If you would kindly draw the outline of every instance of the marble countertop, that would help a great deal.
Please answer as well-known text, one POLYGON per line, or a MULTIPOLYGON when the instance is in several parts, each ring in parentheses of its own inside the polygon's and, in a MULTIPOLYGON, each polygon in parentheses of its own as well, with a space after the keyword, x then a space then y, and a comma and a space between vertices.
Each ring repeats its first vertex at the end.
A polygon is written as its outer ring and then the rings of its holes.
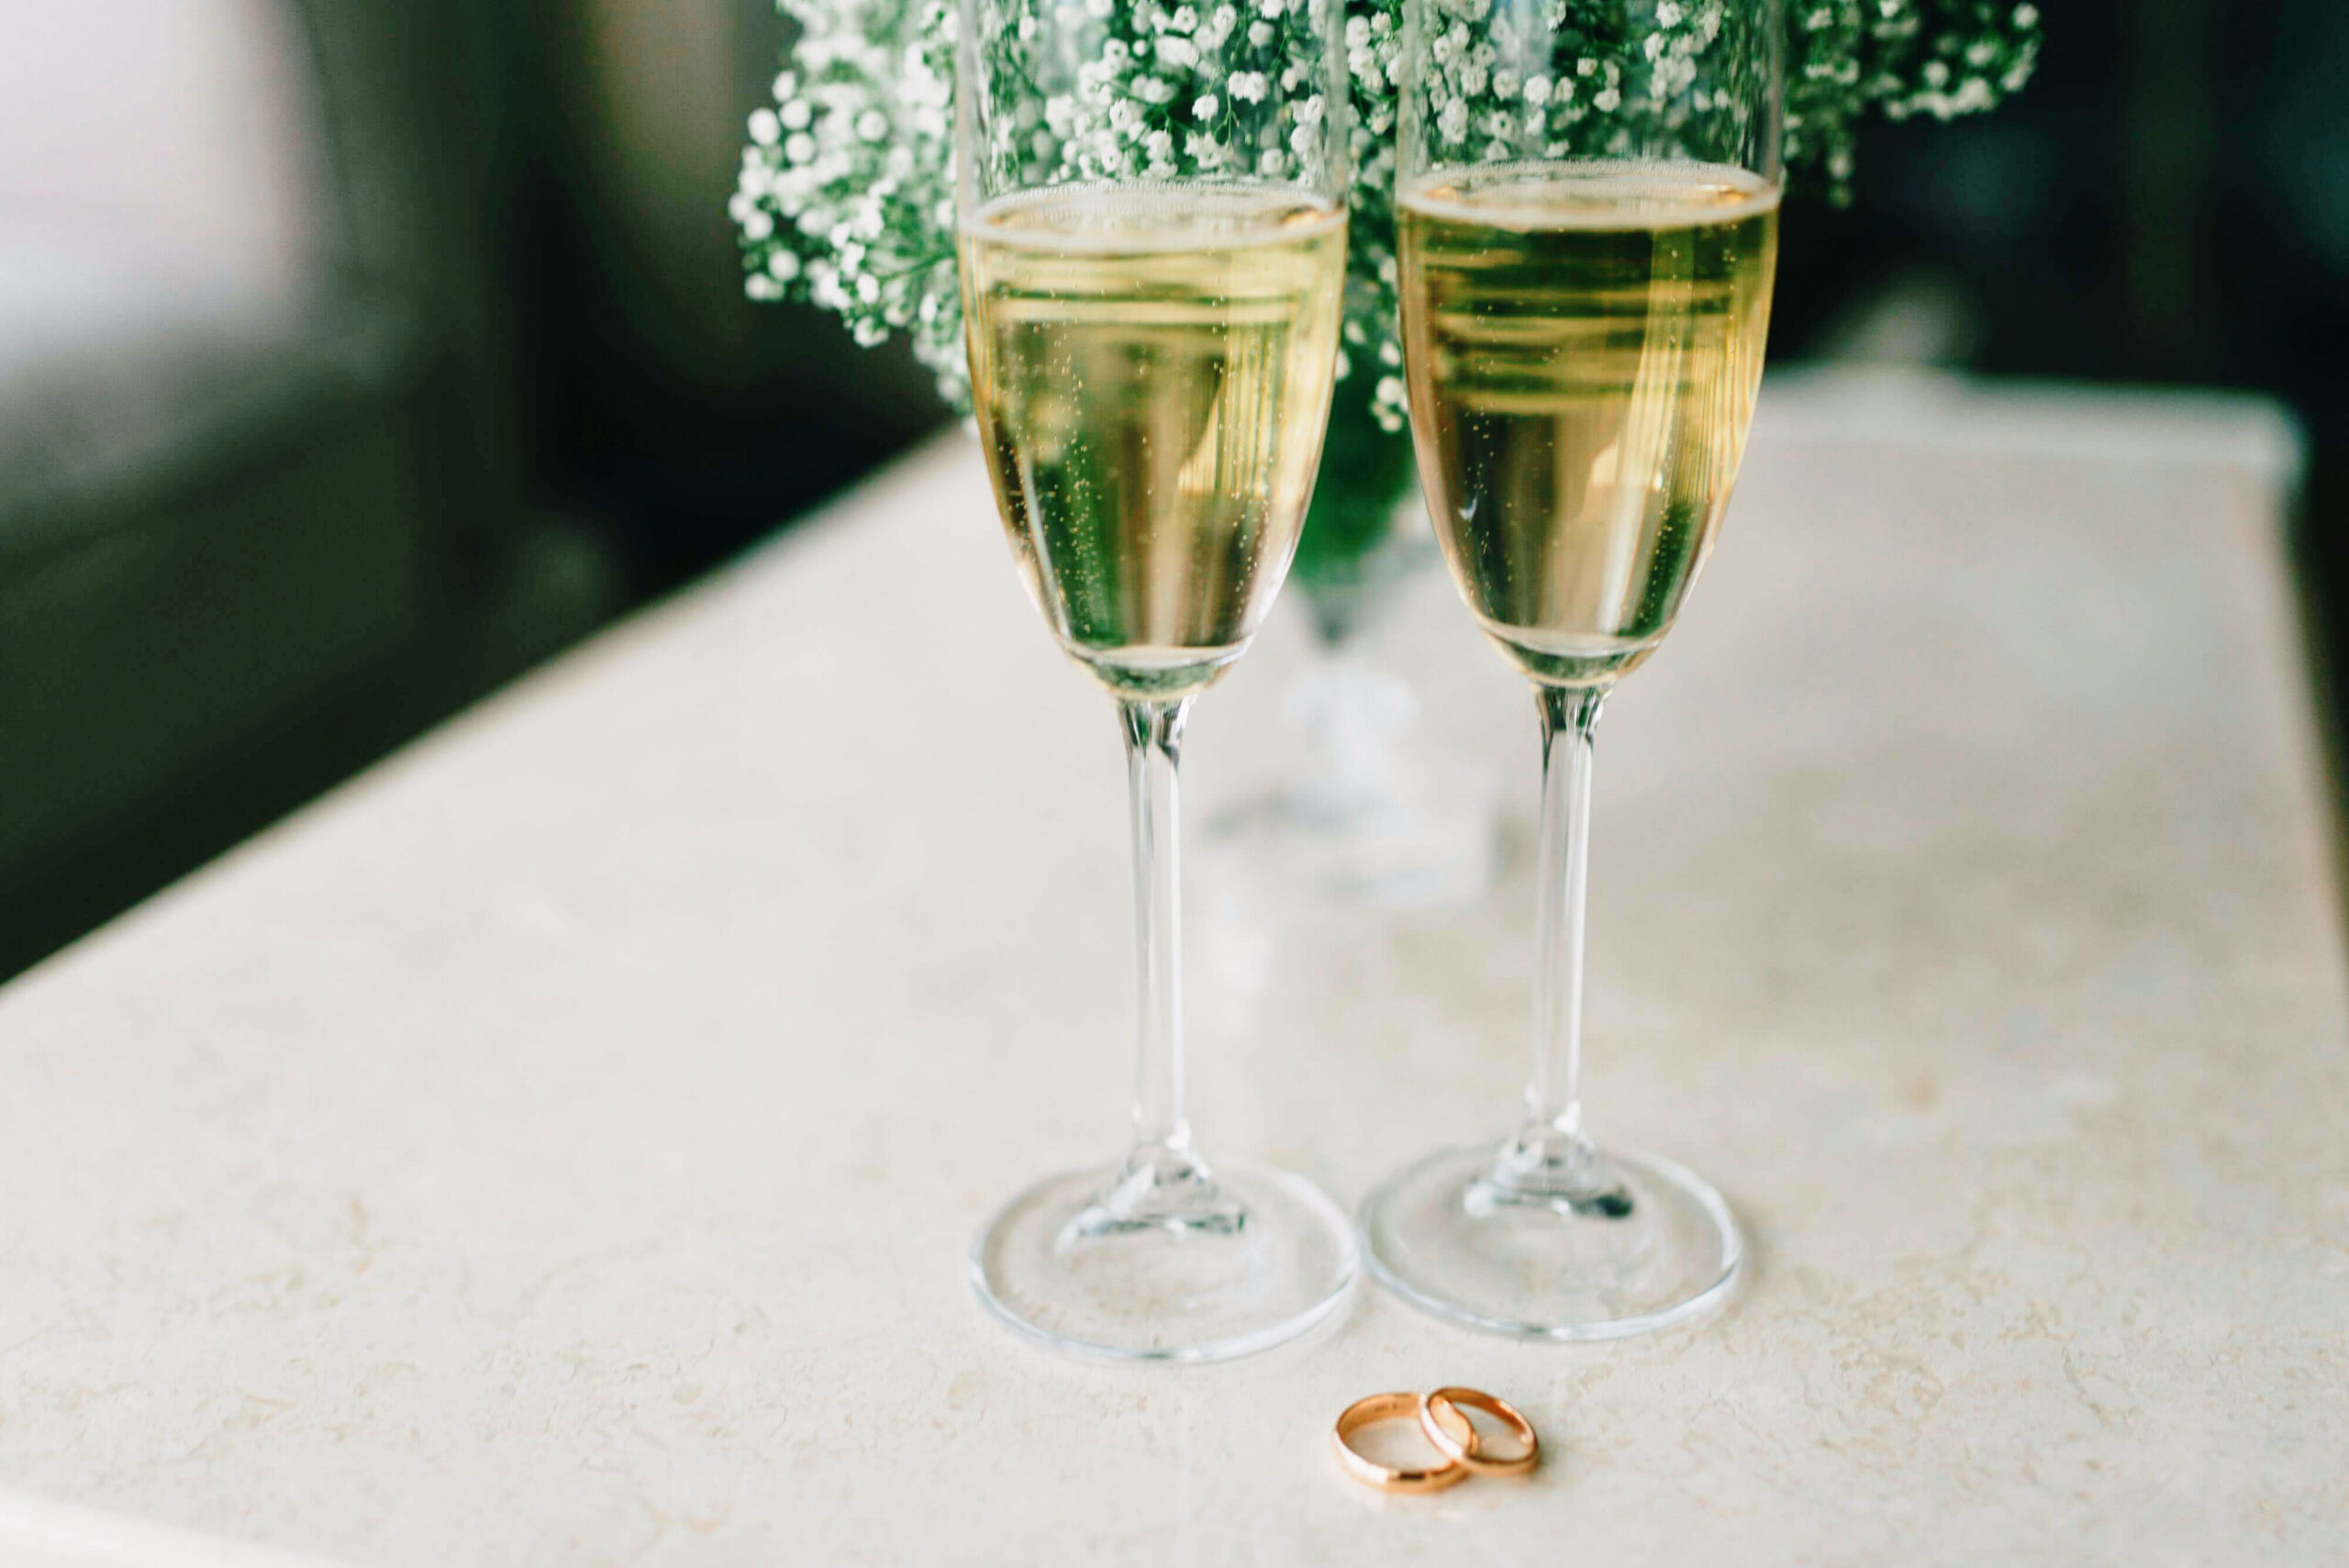
MULTIPOLYGON (((1698 1329, 1592 1348, 1521 1344, 1447 1328, 1367 1287, 1334 1332, 1228 1368, 1117 1370, 1048 1359, 983 1317, 963 1275, 973 1228, 1030 1177, 1110 1152, 1121 1134, 1130 1009, 1121 769, 1108 703, 1061 661, 1019 590, 968 443, 943 439, 715 581, 607 635, 0 992, 0 1561, 44 1564, 417 1564, 1736 1562, 2318 1563, 2349 1535, 2349 1003, 2328 804, 2278 520, 2293 472, 2289 432, 2257 404, 1834 381, 1773 384, 1723 541, 1673 641, 1611 703, 1598 761, 1587 1095, 1602 1134, 1683 1157, 1720 1183, 1748 1230, 1752 1279, 1728 1312, 1698 1329), (1532 1480, 1386 1499, 1341 1479, 1324 1448, 1329 1420, 1361 1393, 1454 1382, 1502 1392, 1540 1423, 1554 1457, 1532 1480)), ((1424 694, 1431 740, 1503 783, 1509 873, 1488 899, 1408 914, 1285 912, 1201 869, 1193 884, 1194 1118, 1205 1147, 1290 1163, 1349 1205, 1403 1156, 1497 1129, 1519 1081, 1530 946, 1531 704, 1433 573, 1412 584, 1380 639, 1424 694)), ((1192 825, 1276 778, 1296 750, 1280 706, 1308 642, 1294 605, 1196 717, 1187 751, 1192 825)))

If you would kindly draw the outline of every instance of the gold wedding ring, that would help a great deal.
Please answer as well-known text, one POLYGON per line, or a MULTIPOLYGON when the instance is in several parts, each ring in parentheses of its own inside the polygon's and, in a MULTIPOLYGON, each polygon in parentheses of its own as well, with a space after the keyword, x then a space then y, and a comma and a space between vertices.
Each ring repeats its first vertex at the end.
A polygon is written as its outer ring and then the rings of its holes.
POLYGON ((1387 1493, 1415 1494, 1442 1490, 1464 1479, 1470 1471, 1459 1460, 1447 1455, 1440 1465, 1424 1468, 1403 1468, 1378 1463, 1358 1451, 1350 1441, 1352 1434, 1364 1427, 1390 1422, 1421 1422, 1422 1396, 1412 1393, 1386 1393, 1367 1396, 1348 1407, 1336 1420, 1334 1435, 1339 1462, 1353 1478, 1387 1493))
POLYGON ((1519 1475, 1531 1471, 1538 1462, 1540 1444, 1531 1422, 1509 1403, 1476 1389, 1448 1385, 1419 1398, 1418 1418, 1425 1436, 1446 1458, 1469 1472, 1491 1475, 1519 1475), (1504 1422, 1520 1441, 1523 1451, 1504 1457, 1493 1457, 1484 1451, 1483 1439, 1461 1407, 1481 1410, 1504 1422))
POLYGON ((1339 1461, 1350 1476, 1381 1491, 1408 1494, 1441 1491, 1473 1474, 1522 1475, 1537 1464, 1541 1443, 1530 1420, 1508 1402, 1477 1389, 1453 1385, 1428 1394, 1389 1393, 1369 1396, 1348 1407, 1336 1420, 1334 1436, 1339 1461), (1352 1445, 1352 1435, 1366 1426, 1413 1420, 1442 1458, 1439 1465, 1413 1468, 1391 1466, 1374 1462, 1352 1445), (1464 1410, 1480 1410, 1503 1422, 1520 1443, 1522 1451, 1497 1457, 1486 1452, 1481 1435, 1464 1410))

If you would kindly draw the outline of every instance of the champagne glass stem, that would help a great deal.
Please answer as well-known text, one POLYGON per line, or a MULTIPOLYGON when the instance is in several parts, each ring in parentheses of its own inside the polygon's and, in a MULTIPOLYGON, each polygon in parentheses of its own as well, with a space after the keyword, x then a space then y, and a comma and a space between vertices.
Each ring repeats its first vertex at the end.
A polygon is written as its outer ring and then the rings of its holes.
POLYGON ((1184 1109, 1184 1050, 1182 1026, 1179 833, 1179 749, 1192 697, 1165 700, 1126 699, 1119 706, 1128 759, 1134 867, 1137 998, 1137 1066, 1133 1112, 1135 1142, 1128 1170, 1151 1170, 1161 1182, 1196 1169, 1184 1109))
POLYGON ((1578 1092, 1585 968, 1585 934, 1594 734, 1606 689, 1544 686, 1538 688, 1543 745, 1543 784, 1539 845, 1534 995, 1526 1124, 1503 1154, 1494 1178, 1509 1188, 1566 1197, 1592 1197, 1609 1188, 1584 1129, 1578 1092))

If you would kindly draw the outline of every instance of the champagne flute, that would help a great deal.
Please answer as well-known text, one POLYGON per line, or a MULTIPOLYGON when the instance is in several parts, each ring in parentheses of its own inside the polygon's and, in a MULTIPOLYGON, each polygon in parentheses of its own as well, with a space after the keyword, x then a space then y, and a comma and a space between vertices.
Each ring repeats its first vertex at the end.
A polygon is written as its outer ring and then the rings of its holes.
POLYGON ((1301 1332, 1337 1308, 1357 1269, 1352 1228, 1327 1197, 1297 1175, 1233 1162, 1207 1163, 1192 1147, 1183 1108, 1176 760, 1190 703, 1244 651, 1288 570, 1319 457, 1334 380, 1346 244, 1347 119, 1341 0, 1260 0, 1246 7, 1163 6, 1123 0, 961 0, 957 102, 959 254, 975 420, 1020 575, 1059 643, 1116 701, 1127 751, 1132 811, 1139 1018, 1133 1144, 1121 1161, 1047 1179, 1014 1198, 977 1237, 971 1264, 980 1299, 1010 1324, 1061 1351, 1116 1358, 1215 1360, 1264 1349, 1301 1332))
POLYGON ((1599 1149, 1585 1130, 1577 1086, 1592 733, 1606 695, 1659 646, 1711 545, 1740 463, 1761 374, 1775 264, 1780 170, 1782 32, 1776 0, 1405 0, 1397 172, 1398 248, 1407 381, 1423 487, 1457 588, 1490 640, 1536 687, 1544 748, 1531 1068, 1523 1124, 1507 1140, 1438 1152, 1392 1176, 1364 1202, 1361 1222, 1373 1271, 1422 1308, 1493 1331, 1564 1340, 1612 1338, 1685 1320, 1726 1298, 1741 1266, 1742 1245, 1727 1205, 1703 1180, 1666 1159, 1599 1149))

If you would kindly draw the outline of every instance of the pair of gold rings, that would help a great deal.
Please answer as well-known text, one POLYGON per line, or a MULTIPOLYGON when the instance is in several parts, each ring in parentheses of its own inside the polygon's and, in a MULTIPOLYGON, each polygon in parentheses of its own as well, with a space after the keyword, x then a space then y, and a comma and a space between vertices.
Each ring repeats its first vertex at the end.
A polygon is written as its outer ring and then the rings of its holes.
POLYGON ((1477 1389, 1449 1385, 1428 1394, 1389 1393, 1369 1396, 1349 1407, 1338 1418, 1333 1432, 1339 1461, 1350 1476, 1382 1491, 1408 1494, 1441 1491, 1474 1474, 1522 1475, 1537 1463, 1541 1445, 1530 1420, 1507 1402, 1477 1389), (1352 1435, 1368 1426, 1412 1420, 1442 1459, 1436 1466, 1411 1468, 1388 1465, 1372 1460, 1353 1446, 1352 1435), (1482 1411, 1503 1422, 1519 1440, 1522 1451, 1503 1456, 1490 1454, 1463 1407, 1482 1411))

